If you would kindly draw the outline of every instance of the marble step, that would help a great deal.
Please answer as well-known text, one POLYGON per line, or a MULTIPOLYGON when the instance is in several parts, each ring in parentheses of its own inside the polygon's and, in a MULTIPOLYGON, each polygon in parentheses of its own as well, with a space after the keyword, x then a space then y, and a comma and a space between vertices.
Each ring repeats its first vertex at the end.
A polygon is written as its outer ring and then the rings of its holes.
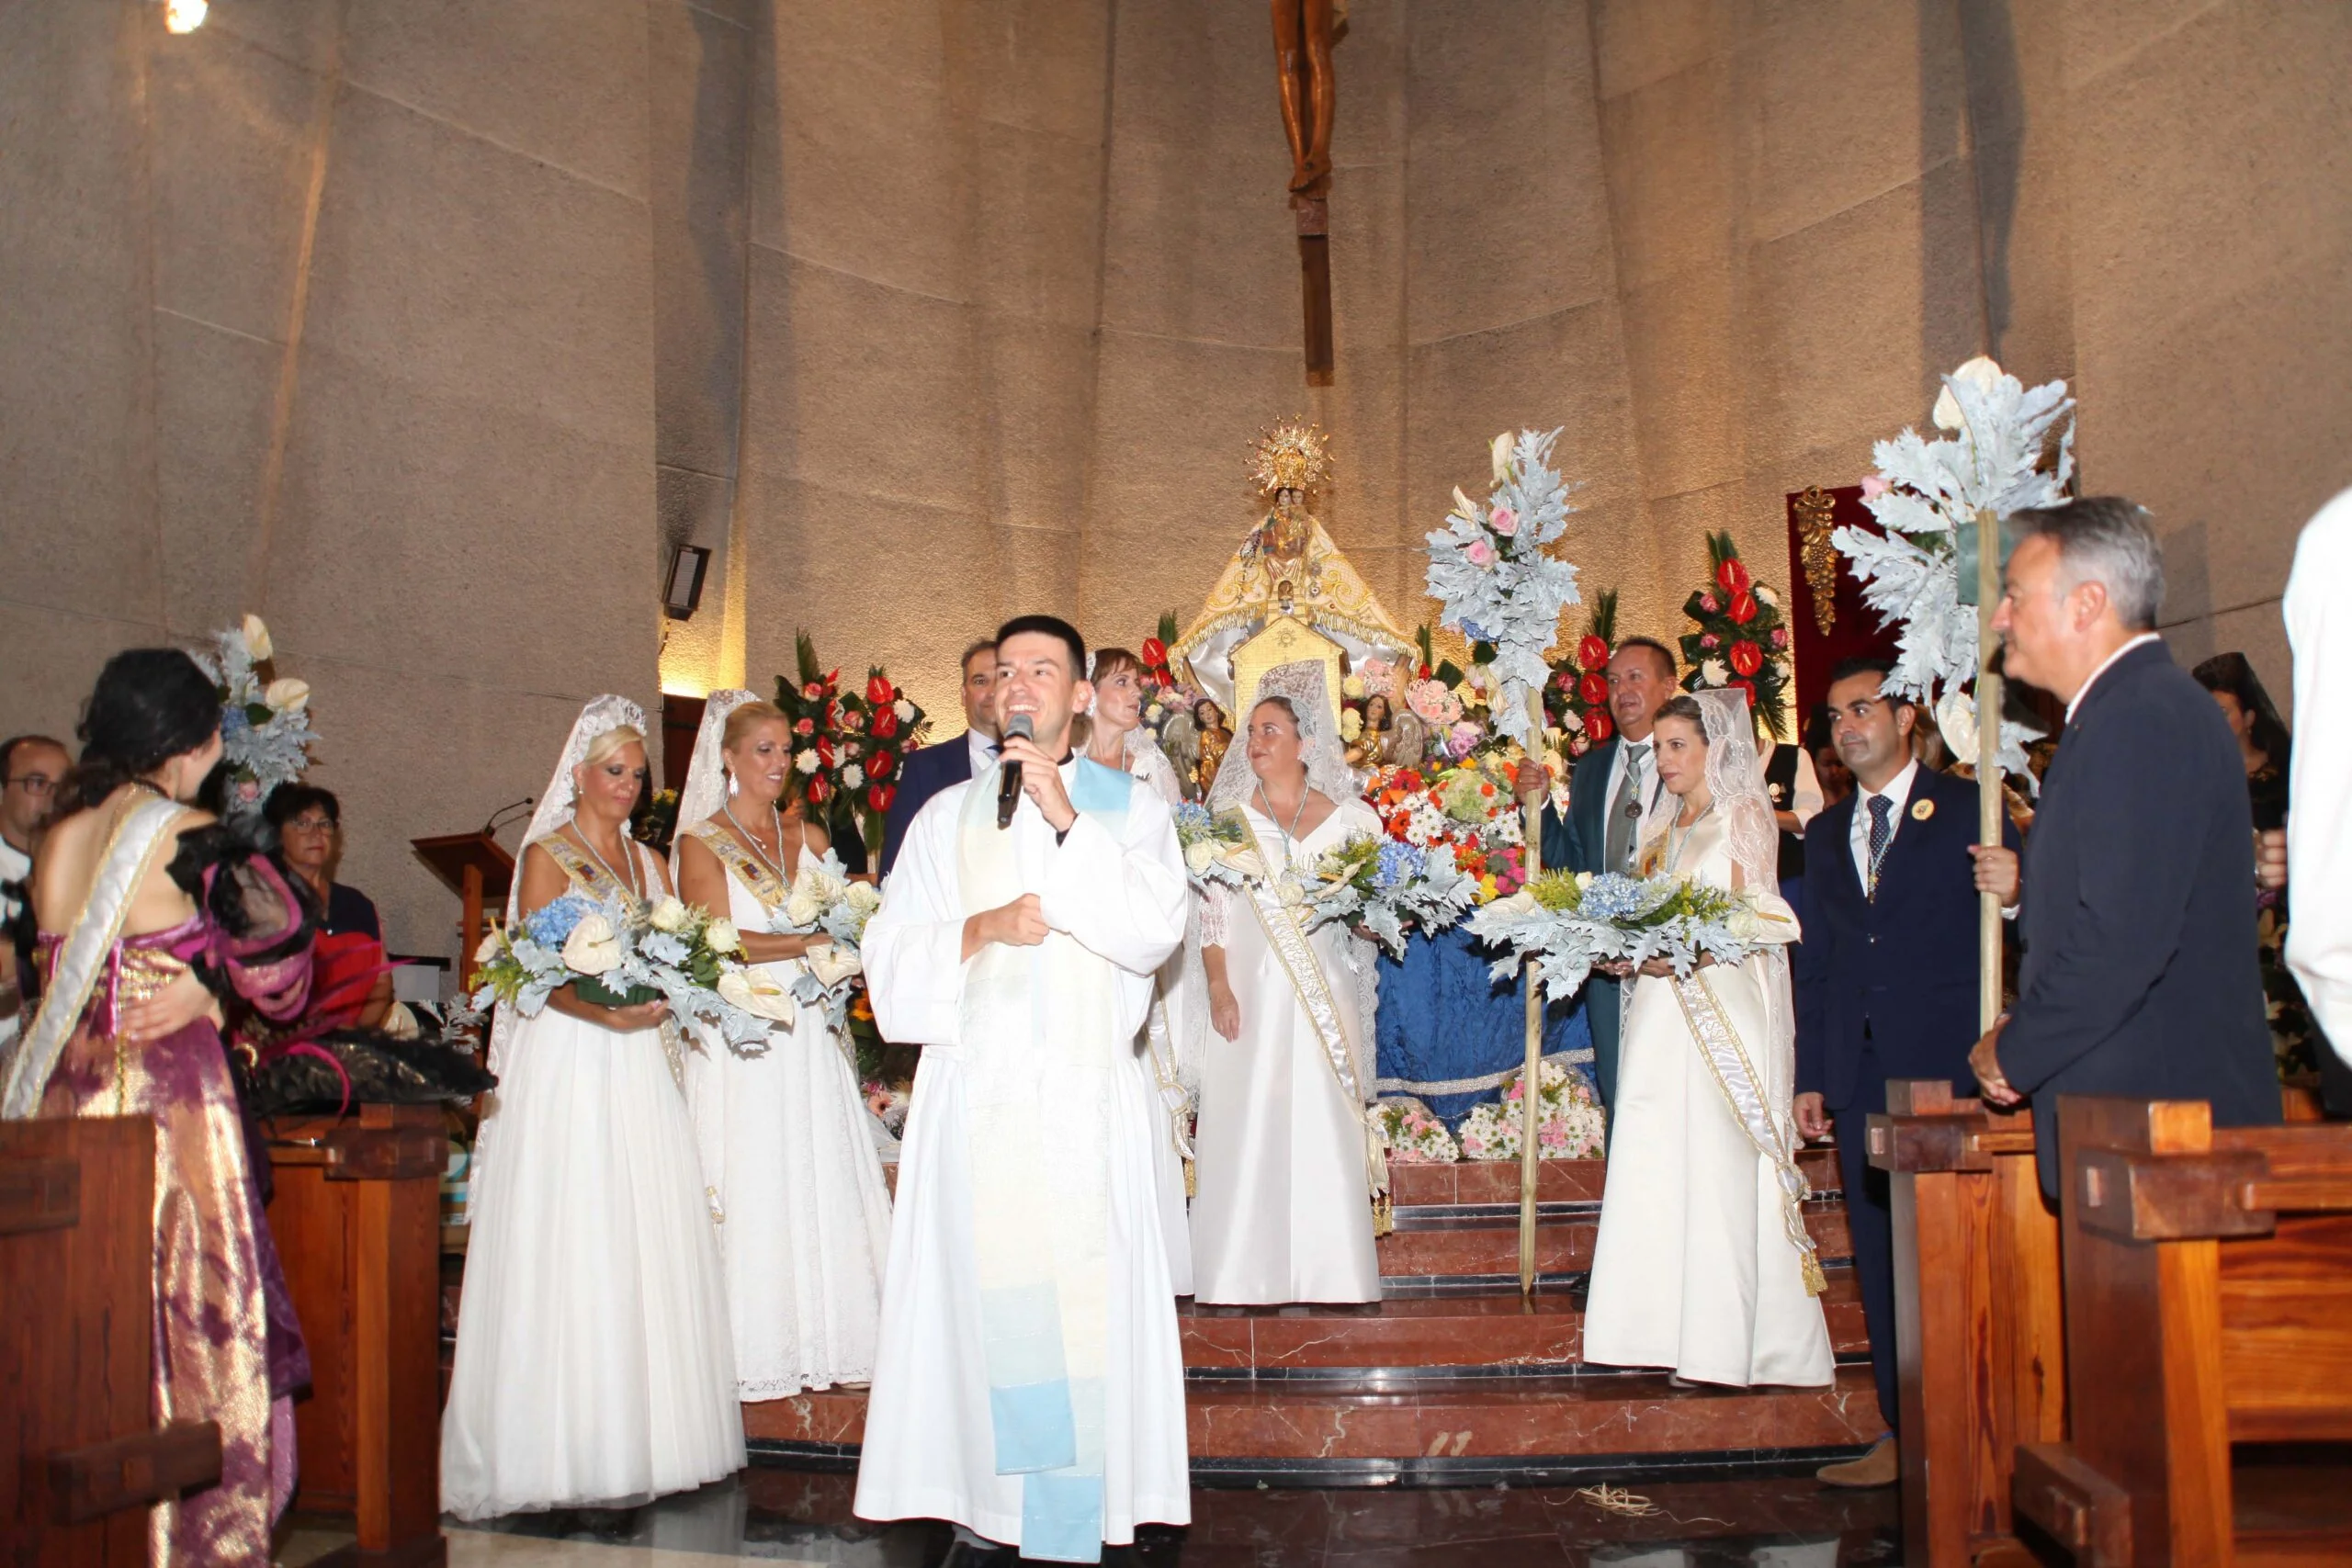
MULTIPOLYGON (((1583 1292, 1543 1291, 1526 1305, 1515 1291, 1397 1296, 1376 1303, 1236 1307, 1178 1303, 1184 1364, 1195 1382, 1381 1376, 1396 1382, 1471 1371, 1498 1377, 1582 1370, 1583 1292)), ((1868 1343, 1856 1280, 1850 1269, 1832 1268, 1824 1303, 1834 1350, 1843 1359, 1867 1356, 1868 1343)))
MULTIPOLYGON (((1660 1375, 1445 1381, 1400 1389, 1374 1382, 1235 1382, 1188 1386, 1188 1440, 1193 1461, 1207 1469, 1280 1468, 1285 1462, 1397 1464, 1493 1459, 1544 1471, 1646 1456, 1702 1455, 1736 1461, 1741 1457, 1860 1450, 1883 1430, 1867 1366, 1848 1365, 1826 1389, 1677 1389, 1660 1375)), ((743 1406, 747 1439, 778 1457, 845 1457, 862 1439, 865 1403, 863 1390, 834 1390, 743 1406)))
MULTIPOLYGON (((1508 1206, 1515 1208, 1520 1200, 1520 1165, 1515 1161, 1464 1161, 1448 1165, 1392 1163, 1389 1169, 1393 1202, 1398 1209, 1508 1206)), ((1543 1205, 1598 1203, 1605 1187, 1606 1162, 1597 1159, 1539 1161, 1538 1201, 1543 1205)), ((1820 1198, 1837 1193, 1842 1186, 1836 1150, 1829 1148, 1807 1148, 1798 1154, 1798 1165, 1820 1198)))
MULTIPOLYGON (((1516 1213, 1447 1214, 1399 1209, 1395 1231, 1375 1242, 1383 1280, 1437 1282, 1458 1279, 1487 1282, 1516 1280, 1519 1265, 1516 1213)), ((1594 1209, 1544 1216, 1539 1222, 1536 1237, 1538 1277, 1557 1280, 1589 1269, 1600 1217, 1594 1209)), ((1852 1256, 1843 1203, 1836 1200, 1815 1200, 1806 1205, 1806 1224, 1825 1262, 1852 1256)))

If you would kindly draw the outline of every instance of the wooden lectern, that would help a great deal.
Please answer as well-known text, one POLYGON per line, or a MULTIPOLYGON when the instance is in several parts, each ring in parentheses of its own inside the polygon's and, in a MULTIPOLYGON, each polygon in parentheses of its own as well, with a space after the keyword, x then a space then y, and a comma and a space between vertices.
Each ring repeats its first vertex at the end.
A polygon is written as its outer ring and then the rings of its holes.
POLYGON ((413 840, 413 852, 462 902, 462 948, 458 969, 460 992, 471 992, 474 983, 475 956, 484 935, 486 908, 507 897, 515 862, 491 834, 480 831, 413 840))
POLYGON ((295 1404, 300 1472, 296 1508, 353 1516, 358 1541, 329 1561, 382 1568, 426 1568, 446 1562, 438 1500, 440 1263, 438 1189, 447 1147, 443 1110, 438 1106, 367 1104, 343 1121, 281 1119, 270 1127, 276 1189, 268 1213, 312 1366, 311 1394, 295 1404))

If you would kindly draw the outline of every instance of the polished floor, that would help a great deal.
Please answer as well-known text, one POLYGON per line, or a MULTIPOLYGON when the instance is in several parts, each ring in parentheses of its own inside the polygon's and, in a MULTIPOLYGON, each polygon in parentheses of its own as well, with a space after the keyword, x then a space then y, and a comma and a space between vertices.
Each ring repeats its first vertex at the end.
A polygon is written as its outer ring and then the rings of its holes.
MULTIPOLYGON (((1607 1509, 1570 1488, 1399 1489, 1195 1489, 1191 1529, 1150 1532, 1133 1552, 1112 1552, 1105 1561, 1159 1568, 1430 1568, 1458 1562, 1483 1568, 1716 1568, 1734 1564, 1815 1568, 1897 1563, 1899 1506, 1895 1492, 1837 1493, 1805 1478, 1638 1483, 1631 1489, 1650 1511, 1637 1515, 1607 1509)), ((950 1532, 935 1524, 870 1525, 850 1515, 851 1476, 758 1467, 729 1482, 627 1513, 524 1515, 481 1527, 448 1526, 449 1568, 694 1568, 718 1559, 866 1568, 932 1568, 948 1553, 950 1532)), ((278 1562, 299 1568, 349 1539, 295 1520, 282 1542, 278 1562)))

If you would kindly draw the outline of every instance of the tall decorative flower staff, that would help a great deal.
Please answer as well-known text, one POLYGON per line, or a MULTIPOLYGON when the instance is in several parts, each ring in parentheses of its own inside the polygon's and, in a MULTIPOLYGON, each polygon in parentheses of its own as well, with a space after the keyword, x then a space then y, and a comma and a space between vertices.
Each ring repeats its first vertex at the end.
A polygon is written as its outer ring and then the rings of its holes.
POLYGON ((232 818, 257 814, 274 788, 298 778, 308 766, 310 743, 315 739, 307 713, 311 688, 300 679, 277 675, 271 635, 259 616, 247 613, 240 626, 214 633, 212 651, 194 655, 215 680, 221 696, 223 756, 232 780, 225 808, 232 818))
MULTIPOLYGON (((1457 488, 1445 526, 1428 535, 1427 592, 1442 604, 1442 620, 1473 643, 1492 649, 1493 723, 1532 754, 1542 751, 1544 727, 1542 694, 1562 611, 1578 599, 1576 566, 1547 554, 1544 547, 1561 536, 1571 507, 1559 473, 1548 464, 1558 428, 1548 434, 1503 432, 1491 444, 1492 492, 1482 507, 1457 488)), ((1532 1297, 1534 1289, 1539 1094, 1524 1097, 1519 1268, 1523 1296, 1532 1297)), ((1541 1080, 1543 999, 1531 964, 1525 972, 1526 1034, 1523 1081, 1533 1085, 1541 1080)), ((1541 799, 1527 807, 1525 873, 1531 879, 1541 871, 1541 799)))
MULTIPOLYGON (((2000 678, 1991 666, 2007 517, 2020 510, 2065 504, 2072 461, 2074 402, 2063 379, 2030 389, 1981 355, 1947 376, 1932 418, 1945 437, 1929 442, 1908 428, 1873 449, 1879 470, 1863 480, 1863 501, 1885 532, 1882 536, 1846 525, 1831 536, 1883 625, 1899 625, 1898 657, 1885 687, 1928 703, 1954 753, 1974 757, 1980 795, 1980 842, 2000 845, 2003 773, 2030 776, 2022 743, 2039 733, 2007 719, 1980 723, 1984 714, 2001 714, 2000 678), (2043 468, 2055 431, 2054 464, 2043 468)), ((1997 895, 1982 895, 1980 1026, 1990 1029, 1999 1014, 2002 981, 2001 924, 1997 895)))

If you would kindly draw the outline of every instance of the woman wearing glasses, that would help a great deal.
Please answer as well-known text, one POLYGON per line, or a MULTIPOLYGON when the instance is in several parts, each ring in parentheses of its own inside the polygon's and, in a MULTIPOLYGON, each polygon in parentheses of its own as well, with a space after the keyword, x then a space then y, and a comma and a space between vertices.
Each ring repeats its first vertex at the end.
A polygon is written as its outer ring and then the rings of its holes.
MULTIPOLYGON (((373 902, 358 890, 332 879, 340 851, 340 810, 338 798, 329 790, 298 783, 280 786, 268 796, 264 814, 279 833, 282 860, 288 870, 311 888, 323 911, 318 958, 327 973, 361 975, 382 964, 380 918, 373 902)), ((393 1005, 394 992, 390 972, 378 974, 351 1023, 358 1028, 381 1026, 393 1005)))

